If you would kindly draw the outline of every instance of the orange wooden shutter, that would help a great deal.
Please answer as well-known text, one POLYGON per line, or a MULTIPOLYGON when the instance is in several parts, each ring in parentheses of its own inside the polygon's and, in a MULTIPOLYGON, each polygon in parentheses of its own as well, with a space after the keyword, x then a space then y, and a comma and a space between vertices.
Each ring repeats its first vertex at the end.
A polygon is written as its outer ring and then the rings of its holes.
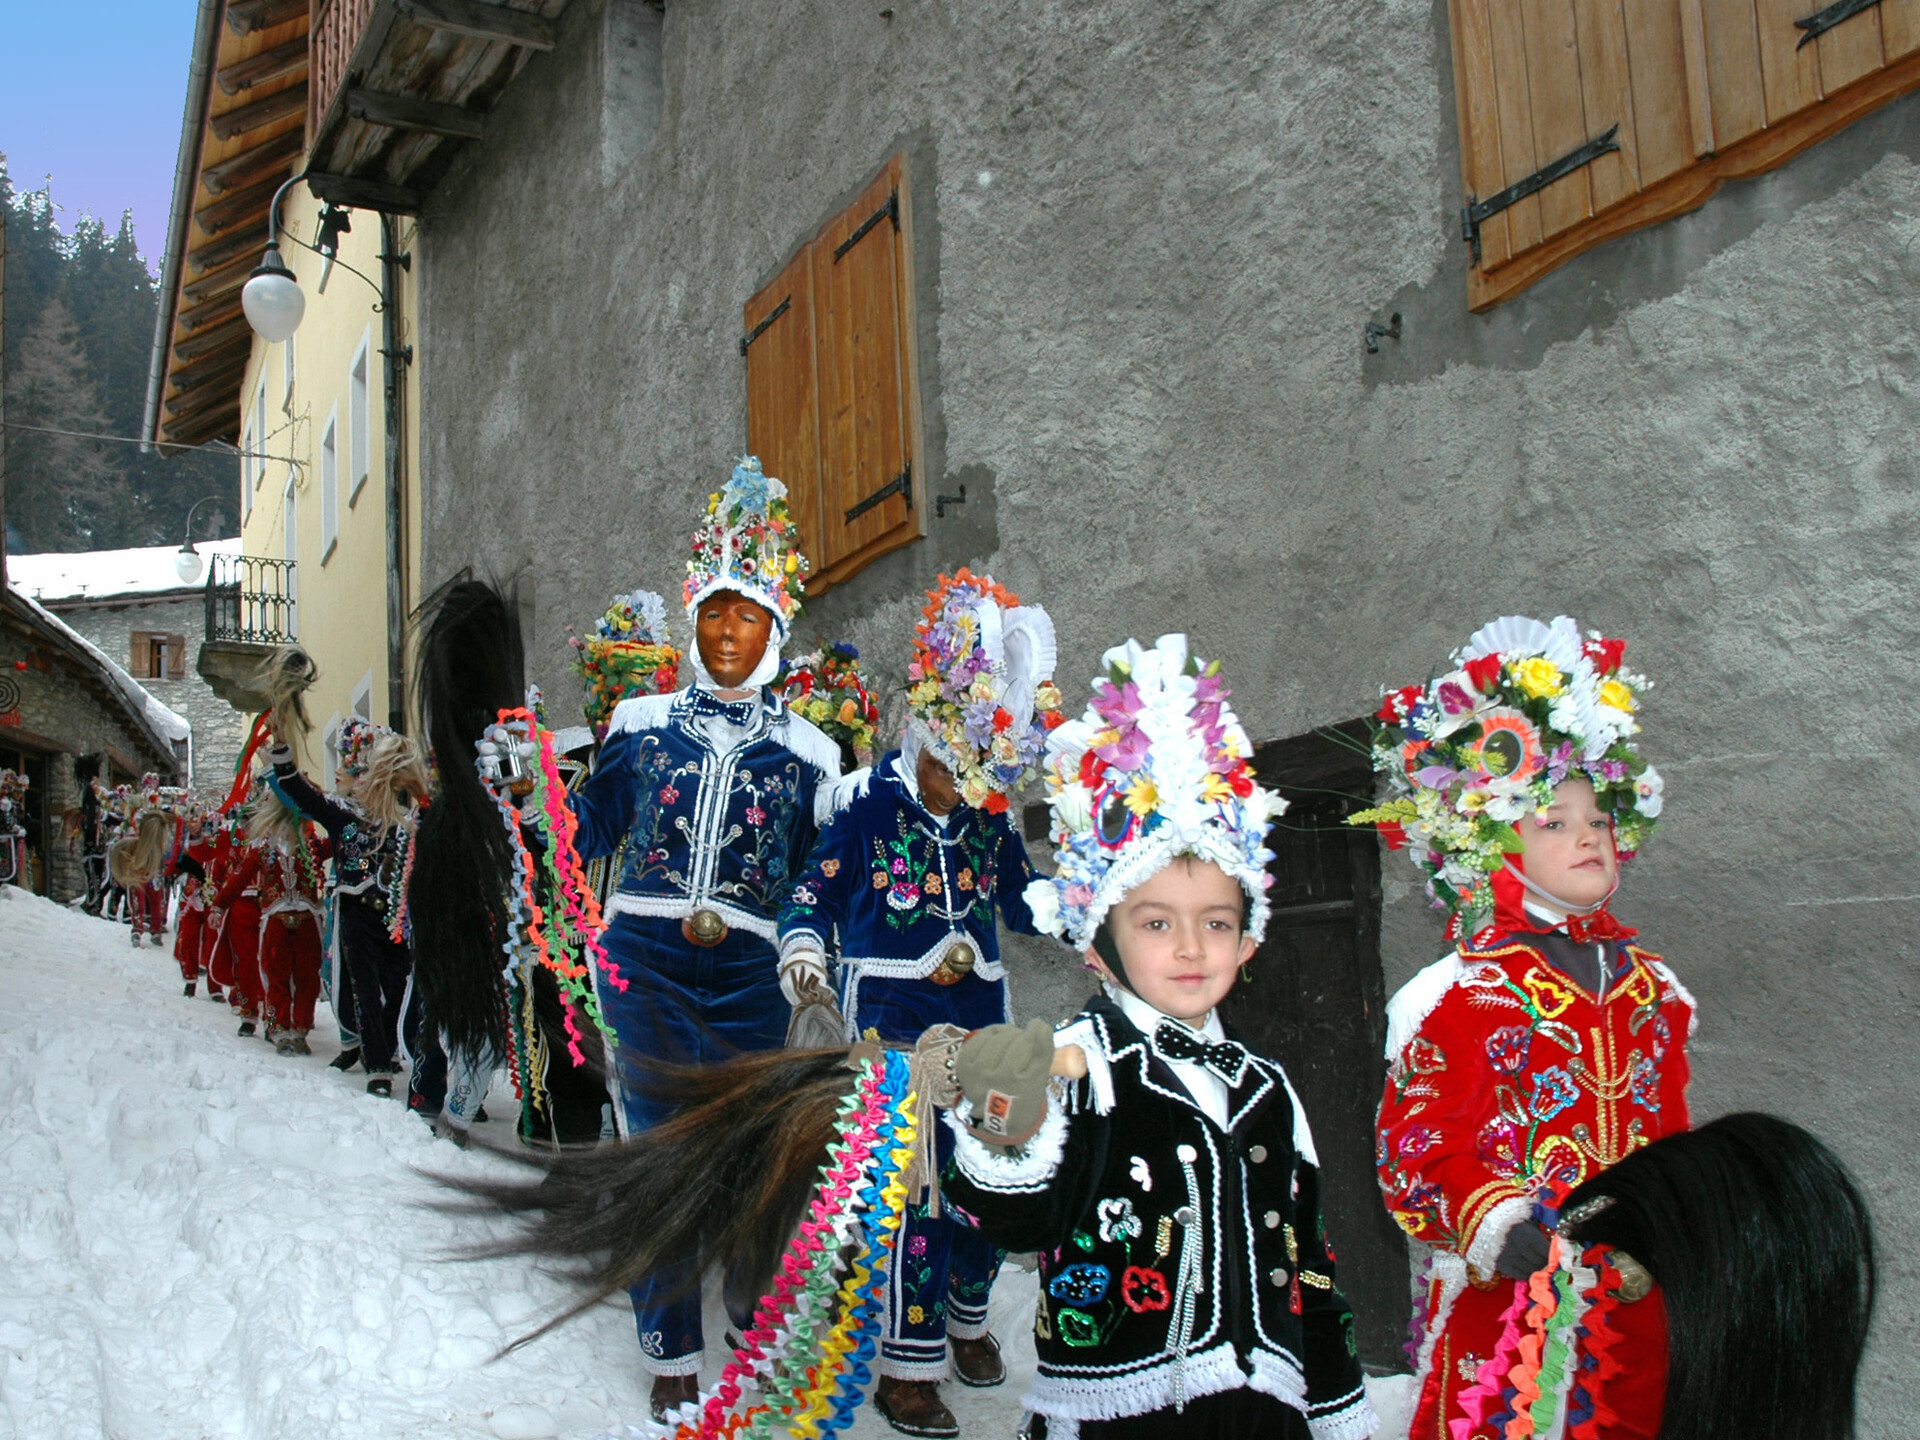
POLYGON ((768 473, 785 481, 812 571, 806 593, 817 596, 894 548, 918 538, 917 435, 906 164, 896 155, 848 207, 828 222, 744 309, 749 445, 768 473))
POLYGON ((1470 308, 1483 310, 1516 293, 1559 264, 1602 241, 1699 206, 1727 179, 1762 173, 1888 100, 1920 86, 1920 0, 1818 7, 1817 0, 1450 0, 1463 178, 1470 204, 1485 202, 1610 134, 1613 147, 1485 218, 1462 217, 1476 244, 1469 284, 1470 308))

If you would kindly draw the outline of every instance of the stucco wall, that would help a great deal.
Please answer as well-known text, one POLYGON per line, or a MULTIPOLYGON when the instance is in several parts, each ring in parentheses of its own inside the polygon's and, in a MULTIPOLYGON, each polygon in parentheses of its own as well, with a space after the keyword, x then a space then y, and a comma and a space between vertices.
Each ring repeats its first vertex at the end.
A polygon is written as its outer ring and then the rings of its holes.
MULTIPOLYGON (((1857 1167, 1878 1206, 1886 1284, 1862 1433, 1902 1435, 1919 1399, 1910 1093, 1920 1037, 1913 708, 1906 689, 1920 657, 1912 595, 1920 357, 1911 328, 1920 279, 1920 103, 1903 101, 1694 214, 1585 256, 1487 318, 1466 314, 1445 0, 1329 0, 1329 4, 894 4, 782 3, 609 0, 570 6, 558 49, 532 62, 422 217, 426 578, 466 565, 529 577, 540 681, 571 697, 562 636, 632 584, 675 588, 695 507, 744 440, 740 304, 896 148, 911 153, 930 495, 967 483, 968 504, 811 610, 800 628, 856 640, 882 677, 902 666, 918 591, 940 567, 979 564, 1055 614, 1070 691, 1119 637, 1184 628, 1225 664, 1254 736, 1278 738, 1371 711, 1382 685, 1422 678, 1477 624, 1501 612, 1568 613, 1631 640, 1633 661, 1655 677, 1645 747, 1668 776, 1668 820, 1629 878, 1619 909, 1671 958, 1700 1001, 1695 1113, 1766 1107, 1815 1126, 1857 1167), (1362 324, 1398 310, 1405 335, 1364 357, 1362 324)), ((1392 856, 1383 950, 1390 989, 1441 950, 1439 931, 1392 856)), ((1042 995, 1078 990, 1070 968, 1055 966, 1042 995)))

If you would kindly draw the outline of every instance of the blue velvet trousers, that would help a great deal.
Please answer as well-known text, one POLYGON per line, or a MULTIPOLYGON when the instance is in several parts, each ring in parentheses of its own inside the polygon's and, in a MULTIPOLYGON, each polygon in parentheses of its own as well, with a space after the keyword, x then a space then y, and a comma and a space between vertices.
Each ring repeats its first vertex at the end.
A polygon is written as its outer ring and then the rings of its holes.
MULTIPOLYGON (((934 1219, 923 1202, 910 1206, 898 1240, 889 1285, 889 1306, 878 1366, 879 1374, 901 1380, 941 1380, 950 1374, 947 1337, 974 1339, 987 1333, 987 1301, 1005 1253, 945 1213, 934 1219)), ((842 976, 843 1008, 856 1035, 887 1041, 910 1041, 935 1024, 952 1023, 970 1031, 1009 1020, 1006 983, 969 974, 950 986, 924 980, 852 975, 842 976)), ((943 1170, 952 1157, 952 1136, 933 1114, 925 1119, 937 1125, 938 1168, 943 1170)))
MULTIPOLYGON (((777 981, 775 952, 769 941, 737 928, 715 947, 692 946, 683 937, 678 919, 619 914, 601 938, 609 958, 628 987, 623 991, 603 979, 598 987, 602 1012, 618 1036, 618 1050, 611 1058, 617 1072, 652 1059, 680 1064, 713 1062, 744 1052, 782 1047, 791 1012, 777 981)), ((630 1291, 646 1368, 656 1375, 697 1375, 704 1345, 699 1276, 690 1264, 662 1270, 630 1291)), ((643 1075, 627 1074, 616 1088, 628 1135, 668 1119, 667 1106, 642 1083, 643 1075)), ((706 1203, 704 1197, 688 1196, 688 1203, 706 1203)), ((734 1315, 743 1328, 751 1316, 734 1315)))

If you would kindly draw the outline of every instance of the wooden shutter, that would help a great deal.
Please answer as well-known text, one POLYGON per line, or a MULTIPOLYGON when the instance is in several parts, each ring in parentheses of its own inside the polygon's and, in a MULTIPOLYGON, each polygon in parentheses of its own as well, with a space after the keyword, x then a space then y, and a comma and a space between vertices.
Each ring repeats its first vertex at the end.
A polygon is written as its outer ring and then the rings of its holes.
POLYGON ((1542 274, 1602 241, 1698 207, 1726 180, 1762 173, 1920 83, 1920 0, 1871 0, 1856 11, 1807 0, 1450 0, 1463 178, 1469 204, 1487 201, 1610 134, 1613 147, 1481 220, 1462 214, 1476 247, 1469 279, 1469 308, 1482 311, 1525 288, 1542 274), (1814 37, 1799 23, 1817 16, 1814 37))
POLYGON ((812 571, 806 591, 817 596, 881 555, 920 536, 918 421, 914 361, 907 171, 904 156, 895 156, 844 211, 832 218, 745 307, 743 340, 747 359, 748 443, 767 471, 785 481, 812 571))
POLYGON ((186 641, 183 635, 173 634, 166 637, 166 678, 174 680, 186 678, 186 641))
POLYGON ((135 679, 156 678, 151 674, 152 641, 153 637, 150 632, 132 631, 130 637, 128 672, 135 679))

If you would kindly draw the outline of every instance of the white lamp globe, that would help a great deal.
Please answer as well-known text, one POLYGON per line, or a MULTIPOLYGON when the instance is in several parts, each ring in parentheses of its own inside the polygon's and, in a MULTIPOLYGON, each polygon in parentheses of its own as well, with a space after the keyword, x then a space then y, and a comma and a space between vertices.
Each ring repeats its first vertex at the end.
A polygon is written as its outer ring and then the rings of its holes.
POLYGON ((201 559, 191 544, 184 544, 174 557, 174 567, 179 578, 185 584, 195 583, 199 578, 201 567, 201 559))
POLYGON ((305 299, 295 277, 282 261, 277 245, 271 243, 264 252, 260 266, 253 271, 242 292, 242 306, 249 324, 261 338, 271 343, 285 342, 296 331, 304 315, 305 299))

